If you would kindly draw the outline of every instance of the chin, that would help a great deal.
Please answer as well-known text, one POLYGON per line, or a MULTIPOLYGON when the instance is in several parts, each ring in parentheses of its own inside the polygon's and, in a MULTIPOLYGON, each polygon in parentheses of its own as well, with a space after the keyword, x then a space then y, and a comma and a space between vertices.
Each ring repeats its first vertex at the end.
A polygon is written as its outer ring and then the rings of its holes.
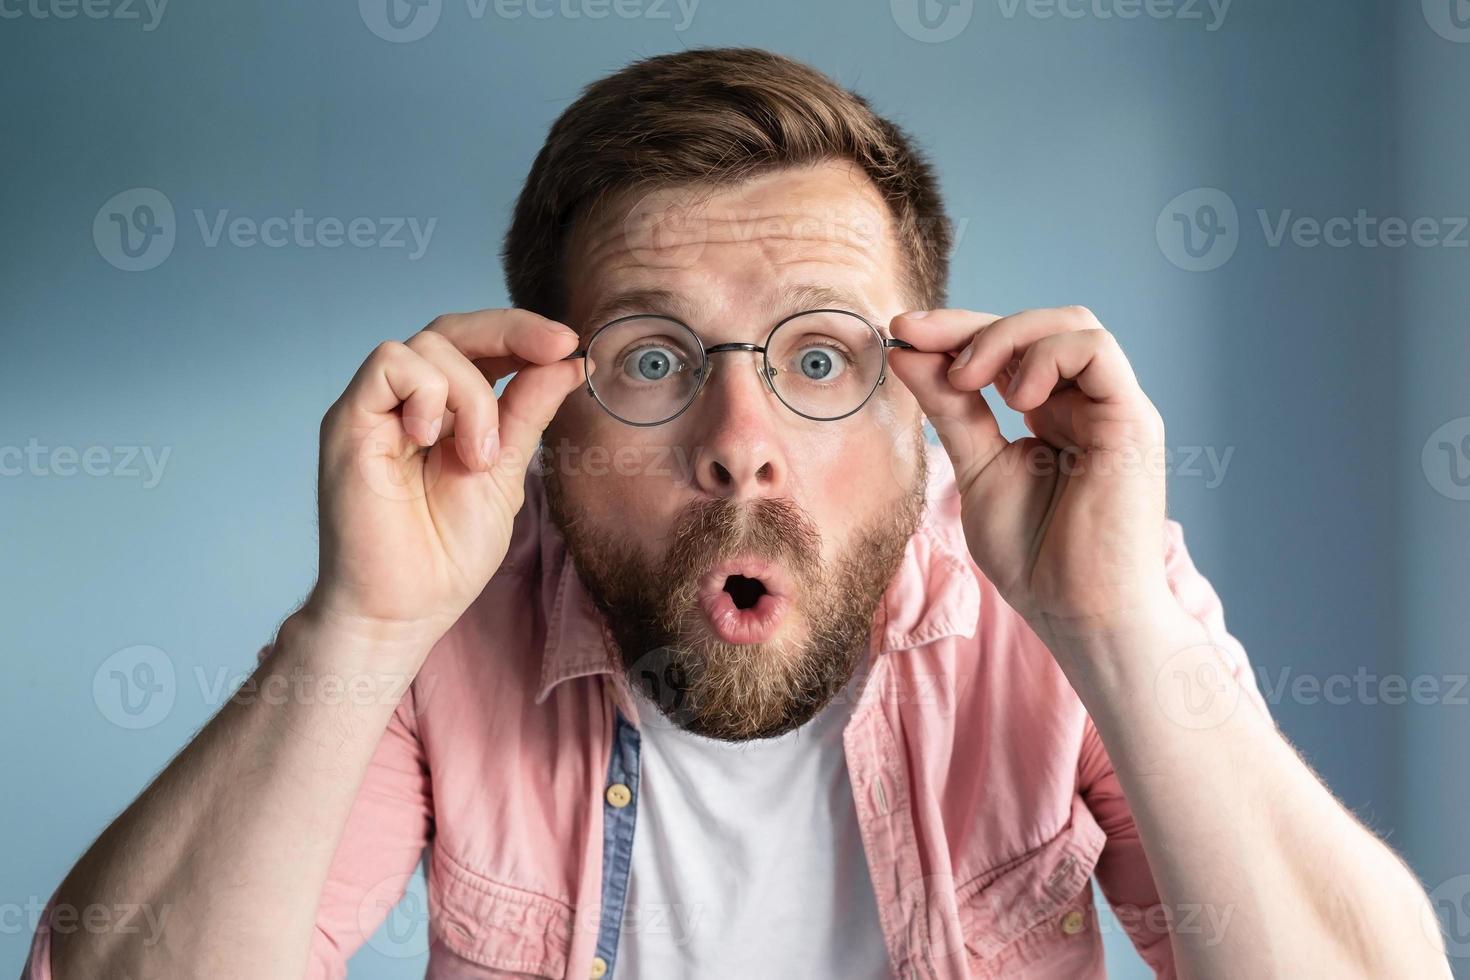
POLYGON ((850 677, 856 658, 818 648, 799 624, 787 621, 776 635, 759 643, 729 643, 718 638, 699 616, 681 634, 680 640, 644 655, 629 673, 630 679, 673 725, 697 735, 723 741, 737 742, 776 737, 800 727, 822 710, 850 677))

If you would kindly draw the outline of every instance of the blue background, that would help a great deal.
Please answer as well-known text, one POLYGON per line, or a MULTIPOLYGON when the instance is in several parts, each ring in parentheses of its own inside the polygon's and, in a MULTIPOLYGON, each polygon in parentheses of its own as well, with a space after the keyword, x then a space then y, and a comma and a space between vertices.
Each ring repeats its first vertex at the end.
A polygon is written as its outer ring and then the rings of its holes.
MULTIPOLYGON (((542 0, 534 17, 519 1, 431 0, 397 41, 381 3, 169 4, 157 21, 144 5, 62 20, 59 0, 4 0, 0 20, 0 332, 0 516, 5 790, 0 806, 0 971, 20 969, 36 911, 88 843, 200 727, 314 579, 315 442, 320 416, 377 341, 408 336, 440 312, 507 304, 496 255, 510 206, 549 124, 587 82, 643 55, 705 45, 763 45, 807 60, 869 97, 932 152, 961 235, 953 264, 952 304, 995 311, 1083 302, 1116 333, 1165 421, 1176 454, 1169 507, 1255 663, 1282 728, 1345 802, 1401 852, 1434 892, 1457 953, 1470 958, 1470 849, 1465 832, 1470 692, 1397 706, 1357 694, 1338 704, 1280 687, 1298 675, 1427 678, 1447 696, 1467 668, 1470 502, 1456 478, 1470 467, 1470 248, 1449 246, 1273 243, 1259 215, 1434 218, 1443 237, 1470 211, 1470 37, 1465 0, 1236 0, 1223 16, 1189 0, 1126 20, 1127 0, 1048 5, 979 0, 928 8, 937 33, 925 34, 910 1, 702 0, 689 18, 670 0, 542 0), (435 219, 428 247, 318 247, 208 244, 196 218, 292 216, 435 219), (131 272, 92 227, 105 201, 136 188, 156 188, 176 211, 174 247, 153 269, 131 272), (1199 221, 1197 188, 1218 188, 1239 211, 1199 271, 1191 271, 1174 211, 1199 221), (108 692, 112 671, 142 655, 166 699, 141 728, 108 692), (128 475, 125 446, 168 454, 160 480, 128 475), (69 476, 62 447, 104 449, 111 463, 69 476), (15 463, 27 445, 42 447, 39 474, 15 463)), ((424 908, 420 892, 353 962, 353 977, 420 976, 424 908)), ((1146 975, 1115 926, 1107 939, 1114 976, 1146 975)))

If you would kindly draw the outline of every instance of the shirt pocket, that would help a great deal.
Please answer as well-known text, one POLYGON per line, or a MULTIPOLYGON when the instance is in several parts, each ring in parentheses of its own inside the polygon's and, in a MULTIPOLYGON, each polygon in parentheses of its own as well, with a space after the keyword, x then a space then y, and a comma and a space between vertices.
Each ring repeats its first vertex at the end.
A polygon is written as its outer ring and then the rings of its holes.
POLYGON ((1090 882, 1107 837, 1080 797, 1074 797, 1068 824, 1047 842, 1014 859, 980 874, 959 888, 955 897, 972 975, 981 978, 1023 975, 1083 977, 1102 974, 1101 944, 1090 882))
POLYGON ((496 882, 463 866, 435 844, 428 882, 430 931, 434 941, 467 963, 445 971, 430 970, 430 976, 446 975, 482 978, 523 977, 559 978, 565 976, 573 933, 573 907, 560 900, 496 882))

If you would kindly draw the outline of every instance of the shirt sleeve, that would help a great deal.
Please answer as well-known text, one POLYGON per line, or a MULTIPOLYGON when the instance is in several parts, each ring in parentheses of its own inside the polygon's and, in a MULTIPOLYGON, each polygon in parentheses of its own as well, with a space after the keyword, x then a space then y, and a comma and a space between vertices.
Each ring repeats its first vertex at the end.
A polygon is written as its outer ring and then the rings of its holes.
MULTIPOLYGON (((307 975, 308 980, 341 980, 347 976, 347 960, 374 933, 404 892, 432 834, 433 812, 429 773, 424 749, 418 734, 416 688, 410 687, 395 711, 373 757, 353 805, 320 898, 307 975)), ((22 980, 51 980, 51 927, 55 898, 54 893, 40 918, 22 980)), ((262 660, 271 648, 267 644, 258 654, 262 660)))
MULTIPOLYGON (((1079 792, 1108 837, 1095 871, 1099 887, 1142 958, 1158 978, 1170 980, 1176 976, 1170 936, 1171 919, 1160 901, 1137 829, 1115 771, 1090 717, 1085 726, 1079 769, 1079 792)), ((1222 604, 1212 586, 1195 567, 1184 546, 1182 527, 1171 519, 1167 521, 1166 570, 1170 586, 1182 606, 1206 627, 1223 662, 1239 683, 1243 693, 1235 710, 1259 710, 1269 718, 1268 707, 1256 684, 1245 649, 1226 629, 1222 604)))

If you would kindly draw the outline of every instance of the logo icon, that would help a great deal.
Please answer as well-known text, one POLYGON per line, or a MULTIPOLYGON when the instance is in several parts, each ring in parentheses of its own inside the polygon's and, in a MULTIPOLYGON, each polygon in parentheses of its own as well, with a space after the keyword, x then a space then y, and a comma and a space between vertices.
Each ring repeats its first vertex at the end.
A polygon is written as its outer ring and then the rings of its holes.
POLYGON ((1430 27, 1439 35, 1447 40, 1458 43, 1470 43, 1470 0, 1422 0, 1423 14, 1430 27))
POLYGON ((371 935, 366 943, 377 952, 395 959, 415 958, 428 952, 429 944, 430 901, 423 876, 416 874, 399 874, 382 880, 366 892, 358 907, 358 926, 363 933, 371 935))
POLYGON ((1437 934, 1442 938, 1447 952, 1452 957, 1458 958, 1470 955, 1470 875, 1459 875, 1442 883, 1431 892, 1429 896, 1433 915, 1426 909, 1423 925, 1426 933, 1432 939, 1437 934))
POLYGON ((1198 188, 1181 194, 1169 202, 1161 212, 1156 223, 1156 238, 1162 253, 1173 264, 1184 271, 1201 272, 1210 271, 1221 267, 1233 257, 1240 241, 1240 228, 1237 208, 1228 194, 1216 188, 1198 188))
POLYGON ((710 232, 702 201, 692 195, 675 199, 666 193, 654 191, 639 199, 623 219, 624 241, 641 263, 661 269, 688 269, 698 261, 710 239, 710 232))
POLYGON ((94 674, 93 685, 94 702, 106 720, 124 729, 141 730, 155 726, 167 717, 174 704, 177 688, 174 667, 170 658, 161 650, 153 646, 139 645, 119 650, 103 661, 94 674))
POLYGON ((941 43, 955 38, 968 27, 974 12, 974 0, 890 0, 891 13, 897 26, 908 36, 923 43, 941 43))
POLYGON ((442 11, 442 0, 359 0, 359 12, 364 23, 373 34, 386 41, 394 43, 409 43, 423 38, 436 26, 442 11))
POLYGON ((94 218, 93 231, 94 243, 100 255, 110 264, 123 271, 132 272, 146 271, 157 267, 171 254, 176 240, 176 223, 174 209, 168 197, 154 188, 134 188, 115 195, 102 205, 94 218))
POLYGON ((1444 423, 1429 436, 1422 450, 1421 461, 1426 478, 1435 491, 1452 500, 1470 500, 1470 417, 1460 417, 1444 423))
POLYGON ((1231 675, 1222 651, 1210 643, 1182 649, 1166 660, 1156 675, 1155 682, 1156 702, 1166 717, 1185 729, 1200 731, 1217 727, 1229 719, 1236 710, 1242 693, 1240 685, 1231 675))

